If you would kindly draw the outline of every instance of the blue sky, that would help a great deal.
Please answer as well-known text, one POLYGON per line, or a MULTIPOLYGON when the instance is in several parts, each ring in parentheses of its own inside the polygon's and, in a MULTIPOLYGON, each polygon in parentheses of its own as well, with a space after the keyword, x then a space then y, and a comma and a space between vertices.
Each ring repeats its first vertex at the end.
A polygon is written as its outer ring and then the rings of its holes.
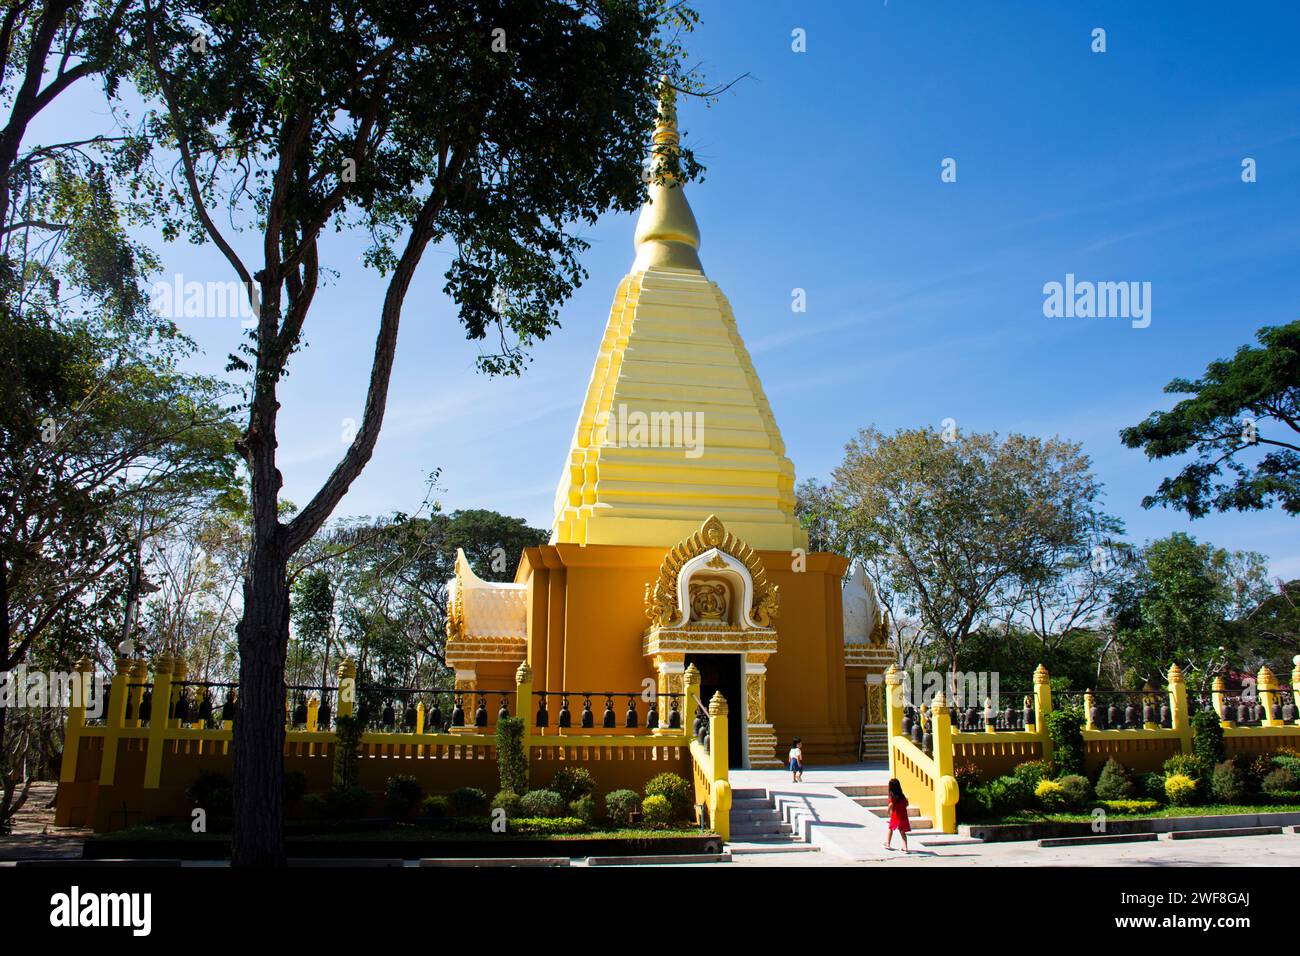
MULTIPOLYGON (((1300 316, 1300 59, 1293 54, 1300 14, 1292 3, 818 2, 696 2, 703 21, 689 45, 711 80, 748 75, 712 106, 682 103, 679 123, 708 173, 687 191, 702 230, 704 268, 729 297, 800 478, 828 476, 856 428, 873 423, 886 430, 955 420, 961 429, 1058 435, 1082 442, 1107 490, 1106 504, 1138 542, 1182 529, 1227 548, 1262 550, 1279 576, 1300 576, 1299 526, 1276 511, 1190 521, 1170 511, 1144 511, 1138 503, 1171 468, 1120 446, 1117 430, 1170 403, 1161 386, 1252 340, 1255 329, 1300 316), (1069 273, 1082 280, 1151 282, 1151 327, 1136 330, 1124 319, 1044 318, 1042 287, 1069 273), (1256 159, 1258 182, 1241 182, 1241 161, 1256 159), (940 163, 956 159, 957 182, 940 182, 940 163), (1095 27, 1106 29, 1106 53, 1090 51, 1095 27), (790 310, 795 287, 806 290, 807 312, 790 310), (795 28, 806 30, 806 53, 790 49, 795 28)), ((463 339, 441 285, 446 252, 430 251, 407 301, 388 414, 375 457, 337 512, 351 515, 415 509, 428 471, 441 467, 444 507, 491 507, 549 528, 553 493, 616 285, 632 263, 634 216, 608 216, 587 233, 589 281, 563 310, 563 328, 535 349, 531 370, 520 380, 487 379, 473 369, 478 346, 463 339)), ((361 266, 362 236, 332 236, 321 254, 341 274, 318 300, 282 395, 280 457, 287 497, 305 504, 343 450, 344 419, 360 419, 383 285, 361 266)), ((237 320, 201 319, 185 325, 205 349, 204 367, 217 370, 239 339, 237 320)), ((201 280, 232 278, 212 249, 164 248, 165 272, 201 280)))

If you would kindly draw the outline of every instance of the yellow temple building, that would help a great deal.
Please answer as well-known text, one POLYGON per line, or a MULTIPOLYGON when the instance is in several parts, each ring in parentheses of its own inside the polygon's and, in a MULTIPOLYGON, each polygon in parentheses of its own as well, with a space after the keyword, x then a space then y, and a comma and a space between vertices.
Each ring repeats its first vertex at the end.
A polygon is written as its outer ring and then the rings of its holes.
MULTIPOLYGON (((461 553, 450 588, 447 657, 461 689, 507 686, 521 663, 529 663, 537 691, 580 693, 646 689, 647 694, 680 695, 687 666, 699 669, 704 703, 720 691, 731 707, 729 753, 734 767, 781 767, 792 737, 801 737, 808 761, 825 763, 884 757, 885 722, 881 674, 892 661, 880 610, 859 568, 844 586, 848 560, 836 554, 807 552, 808 536, 794 515, 794 469, 726 296, 706 275, 699 257, 700 232, 681 183, 665 178, 652 184, 635 231, 635 260, 618 287, 557 488, 550 542, 524 551, 514 584, 482 582, 461 553)), ((663 107, 653 143, 658 151, 678 148, 675 109, 663 107)))

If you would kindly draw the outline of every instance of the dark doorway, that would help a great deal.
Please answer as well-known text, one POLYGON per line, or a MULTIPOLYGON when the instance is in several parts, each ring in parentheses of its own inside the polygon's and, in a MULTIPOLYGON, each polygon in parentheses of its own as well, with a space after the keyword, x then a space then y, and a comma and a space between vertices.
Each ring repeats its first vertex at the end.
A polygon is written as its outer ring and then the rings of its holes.
MULTIPOLYGON (((740 768, 744 765, 743 742, 743 726, 745 718, 745 700, 742 694, 742 679, 743 655, 731 653, 685 654, 685 666, 695 665, 701 675, 701 695, 705 708, 716 692, 720 692, 728 705, 728 760, 730 768, 740 768)), ((688 727, 694 724, 694 711, 690 710, 687 715, 688 727)))

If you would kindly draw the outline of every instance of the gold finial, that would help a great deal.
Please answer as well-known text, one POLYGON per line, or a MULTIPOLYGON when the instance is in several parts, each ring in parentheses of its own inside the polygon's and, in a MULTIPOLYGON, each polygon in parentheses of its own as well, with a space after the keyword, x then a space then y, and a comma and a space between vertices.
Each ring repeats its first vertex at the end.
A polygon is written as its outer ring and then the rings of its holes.
POLYGON ((1174 662, 1170 667, 1167 674, 1167 681, 1171 684, 1184 682, 1184 677, 1181 668, 1174 662))
POLYGON ((724 716, 728 714, 728 704, 720 691, 716 691, 709 704, 708 709, 710 716, 724 716))
POLYGON ((665 78, 661 79, 657 123, 652 139, 652 154, 648 171, 650 180, 648 202, 642 209, 635 233, 636 260, 633 265, 634 273, 657 266, 703 272, 697 253, 700 243, 699 227, 685 197, 677 167, 677 154, 680 148, 680 136, 677 126, 675 99, 677 94, 665 78))
POLYGON ((1259 690, 1275 690, 1277 685, 1275 676, 1269 667, 1263 666, 1259 670, 1256 676, 1256 682, 1259 690))
POLYGON ((526 661, 520 664, 516 671, 516 683, 519 684, 532 680, 533 674, 532 669, 526 661))
POLYGON ((1044 665, 1040 663, 1033 674, 1033 680, 1035 684, 1047 684, 1050 680, 1049 674, 1044 665))

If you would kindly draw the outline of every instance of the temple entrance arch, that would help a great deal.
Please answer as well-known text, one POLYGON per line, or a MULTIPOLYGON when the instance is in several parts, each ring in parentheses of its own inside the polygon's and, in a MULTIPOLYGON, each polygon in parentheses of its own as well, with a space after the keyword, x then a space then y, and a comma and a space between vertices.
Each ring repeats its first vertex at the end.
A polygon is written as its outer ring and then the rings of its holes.
MULTIPOLYGON (((700 674, 700 698, 706 709, 715 692, 720 692, 725 700, 739 702, 743 700, 744 673, 744 654, 721 652, 685 653, 683 664, 687 668, 694 664, 700 674)), ((731 768, 741 768, 745 766, 747 726, 744 720, 733 719, 728 721, 728 763, 731 768)), ((687 712, 688 725, 693 724, 694 714, 693 710, 687 712)), ((733 713, 738 713, 738 705, 729 705, 733 713)))

